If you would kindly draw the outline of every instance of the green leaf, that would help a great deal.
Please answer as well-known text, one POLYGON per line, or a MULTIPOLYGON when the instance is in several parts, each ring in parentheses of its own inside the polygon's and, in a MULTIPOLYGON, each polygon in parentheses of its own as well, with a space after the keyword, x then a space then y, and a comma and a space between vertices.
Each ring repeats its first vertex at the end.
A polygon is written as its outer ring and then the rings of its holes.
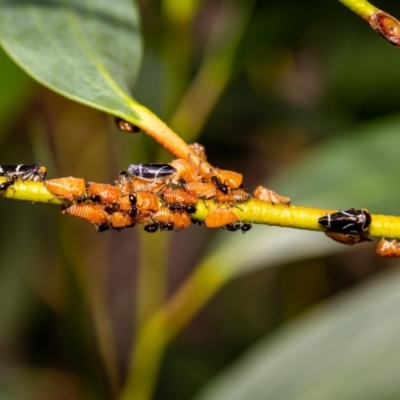
POLYGON ((89 1, 67 0, 0 0, 0 42, 6 51, 17 64, 36 80, 53 90, 71 99, 103 111, 135 121, 138 117, 134 109, 136 104, 129 94, 136 79, 142 52, 138 13, 133 0, 93 0, 89 1))
POLYGON ((299 320, 280 329, 272 337, 262 340, 253 346, 233 365, 202 390, 195 400, 263 400, 267 399, 280 400, 387 400, 400 398, 400 321, 398 317, 400 305, 400 274, 398 270, 392 270, 371 282, 349 291, 345 295, 333 300, 299 320))
MULTIPOLYGON (((382 214, 398 212, 399 159, 398 152, 400 145, 400 116, 375 121, 353 130, 342 136, 328 140, 311 150, 300 159, 294 161, 278 179, 264 185, 285 196, 292 198, 292 204, 329 209, 368 208, 373 213, 382 214)), ((320 232, 314 232, 264 226, 255 226, 245 236, 222 232, 217 236, 211 257, 219 262, 217 268, 234 271, 234 276, 245 274, 263 268, 279 265, 297 259, 319 256, 335 252, 350 250, 351 246, 344 246, 329 239, 320 232)), ((362 243, 366 251, 374 253, 374 243, 362 243)))

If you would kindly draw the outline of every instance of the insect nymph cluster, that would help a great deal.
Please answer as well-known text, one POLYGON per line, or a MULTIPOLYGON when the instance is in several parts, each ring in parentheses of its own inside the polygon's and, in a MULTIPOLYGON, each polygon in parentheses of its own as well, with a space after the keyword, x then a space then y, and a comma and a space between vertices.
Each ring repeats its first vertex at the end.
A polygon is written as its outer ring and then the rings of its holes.
MULTIPOLYGON (((176 159, 169 163, 157 164, 130 164, 125 171, 121 171, 113 184, 88 182, 81 178, 71 177, 44 180, 46 173, 45 167, 37 165, 4 166, 0 174, 8 179, 0 185, 0 192, 10 188, 17 179, 42 181, 47 190, 54 196, 66 202, 62 207, 62 213, 81 218, 93 224, 100 233, 110 229, 120 230, 142 224, 146 232, 181 230, 188 227, 191 223, 204 224, 211 229, 223 227, 232 232, 240 230, 244 233, 251 228, 251 224, 242 222, 232 209, 254 197, 243 188, 243 178, 241 174, 212 167, 206 172, 189 159, 176 159), (197 210, 196 203, 202 200, 213 200, 219 205, 211 210, 202 221, 193 217, 197 210)), ((278 195, 267 188, 260 187, 255 190, 255 197, 274 203, 290 204, 290 199, 278 195)), ((204 147, 196 143, 190 146, 202 161, 206 159, 204 147)))

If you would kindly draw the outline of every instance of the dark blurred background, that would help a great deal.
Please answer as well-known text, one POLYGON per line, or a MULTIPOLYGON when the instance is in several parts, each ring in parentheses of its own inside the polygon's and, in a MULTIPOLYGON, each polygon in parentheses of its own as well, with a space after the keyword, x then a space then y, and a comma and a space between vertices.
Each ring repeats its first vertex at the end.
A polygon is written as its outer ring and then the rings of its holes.
MULTIPOLYGON (((338 1, 299 0, 278 1, 206 0, 175 5, 170 1, 140 0, 145 54, 134 97, 161 117, 189 142, 202 142, 213 165, 243 173, 250 192, 261 183, 292 199, 293 204, 333 208, 368 207, 379 214, 396 213, 396 197, 385 192, 396 188, 387 182, 381 188, 368 169, 363 176, 357 151, 365 142, 363 127, 373 124, 376 134, 367 140, 372 149, 380 143, 379 126, 389 119, 400 121, 400 51, 375 34, 368 25, 338 1), (343 153, 331 154, 327 162, 337 161, 349 173, 339 176, 333 167, 321 184, 301 172, 311 169, 316 175, 330 149, 349 149, 350 156, 340 161, 343 153), (369 190, 346 193, 339 185, 350 177, 355 181, 372 178, 369 190), (330 196, 318 197, 320 188, 332 190, 330 196)), ((61 214, 58 207, 1 200, 0 257, 0 399, 114 399, 125 378, 134 332, 143 319, 180 286, 204 256, 233 236, 227 232, 215 232, 194 225, 184 232, 147 235, 139 228, 99 235, 91 225, 61 214)), ((154 399, 187 400, 256 341, 320 303, 394 267, 397 261, 379 259, 371 243, 350 248, 330 243, 317 254, 307 253, 270 263, 260 257, 256 267, 228 283, 167 347, 156 382, 154 399)), ((1 51, 0 159, 2 164, 39 163, 48 167, 48 178, 74 175, 89 181, 112 183, 120 171, 130 163, 165 161, 172 159, 144 134, 127 135, 117 130, 111 117, 68 100, 34 83, 1 51)), ((400 4, 382 0, 377 6, 400 18, 400 4)), ((243 240, 241 251, 247 253, 247 243, 269 226, 234 237, 243 240)), ((383 161, 364 151, 362 160, 372 169, 383 161)), ((312 248, 329 239, 315 233, 304 248, 312 248)), ((398 159, 393 153, 393 180, 398 159)), ((280 242, 291 248, 282 231, 280 242)))

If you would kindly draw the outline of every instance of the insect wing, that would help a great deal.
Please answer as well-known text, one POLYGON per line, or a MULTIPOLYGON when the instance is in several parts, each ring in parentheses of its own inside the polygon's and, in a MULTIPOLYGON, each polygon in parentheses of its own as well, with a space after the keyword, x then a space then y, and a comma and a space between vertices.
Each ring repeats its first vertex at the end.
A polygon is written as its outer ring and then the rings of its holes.
POLYGON ((128 171, 131 175, 147 180, 160 179, 167 178, 176 173, 178 171, 174 167, 168 164, 132 164, 128 166, 128 171))
POLYGON ((22 180, 41 181, 45 178, 47 171, 45 167, 38 164, 28 165, 22 164, 17 165, 4 165, 0 166, 0 176, 9 176, 7 177, 15 176, 22 180))
POLYGON ((326 228, 328 232, 334 232, 346 234, 360 234, 367 231, 371 222, 371 216, 369 212, 365 209, 359 210, 353 208, 343 211, 336 212, 319 218, 318 222, 326 228))

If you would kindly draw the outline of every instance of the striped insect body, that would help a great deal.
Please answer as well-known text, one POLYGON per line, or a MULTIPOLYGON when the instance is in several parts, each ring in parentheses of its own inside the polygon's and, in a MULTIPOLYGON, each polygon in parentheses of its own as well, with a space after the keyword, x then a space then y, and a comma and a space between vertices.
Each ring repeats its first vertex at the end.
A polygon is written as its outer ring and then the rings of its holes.
POLYGON ((341 211, 334 213, 328 214, 318 219, 319 224, 323 225, 327 232, 361 235, 367 232, 371 223, 371 216, 367 209, 357 209, 351 208, 345 211, 341 211))
POLYGON ((14 177, 17 179, 35 181, 40 182, 38 181, 43 181, 45 177, 47 172, 46 167, 36 164, 29 165, 27 164, 21 164, 17 165, 0 165, 0 176, 10 177, 8 178, 14 177))
POLYGON ((56 197, 70 201, 81 198, 86 195, 86 189, 84 180, 80 178, 70 177, 66 177, 64 178, 60 178, 44 181, 44 184, 47 190, 56 197))
POLYGON ((155 180, 164 180, 168 178, 177 173, 177 170, 172 166, 168 164, 131 164, 128 168, 127 172, 133 176, 146 180, 152 181, 155 180))
POLYGON ((235 224, 233 223, 239 222, 239 218, 236 214, 229 210, 223 209, 217 209, 207 214, 207 215, 204 221, 205 225, 209 228, 219 228, 228 225, 235 224))

